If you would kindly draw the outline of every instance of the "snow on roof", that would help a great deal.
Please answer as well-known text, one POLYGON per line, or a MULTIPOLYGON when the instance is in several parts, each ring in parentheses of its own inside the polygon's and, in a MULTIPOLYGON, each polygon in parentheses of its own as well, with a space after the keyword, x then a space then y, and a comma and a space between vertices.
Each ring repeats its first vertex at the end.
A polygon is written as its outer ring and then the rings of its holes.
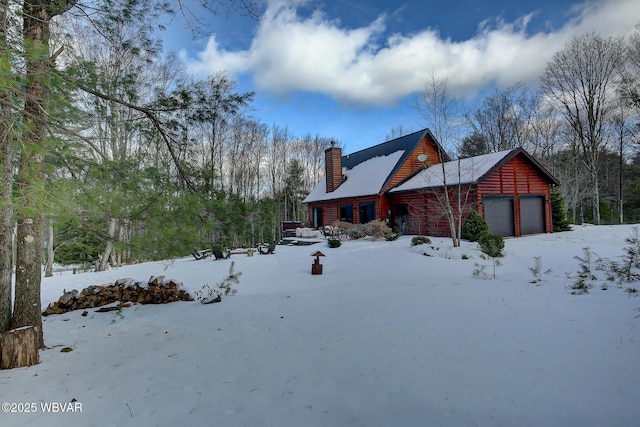
POLYGON ((343 173, 347 178, 335 191, 328 193, 326 191, 326 182, 324 177, 306 198, 304 203, 359 196, 376 195, 379 193, 387 178, 404 153, 404 150, 400 150, 385 156, 374 157, 359 164, 350 169, 343 168, 343 173))
MULTIPOLYGON (((469 158, 451 161, 444 163, 444 167, 447 185, 451 185, 475 183, 514 150, 507 150, 473 157, 469 158)), ((413 177, 391 190, 391 192, 397 192, 424 189, 427 188, 440 187, 444 185, 443 172, 442 164, 435 164, 421 171, 413 177)))

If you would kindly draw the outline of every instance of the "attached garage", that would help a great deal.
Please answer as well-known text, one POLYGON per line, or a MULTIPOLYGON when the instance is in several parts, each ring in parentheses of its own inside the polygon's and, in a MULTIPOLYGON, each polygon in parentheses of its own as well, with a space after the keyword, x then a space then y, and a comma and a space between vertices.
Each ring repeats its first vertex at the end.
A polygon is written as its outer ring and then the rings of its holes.
POLYGON ((543 233, 546 231, 545 222, 545 200, 544 196, 522 196, 519 198, 520 206, 520 235, 543 233))
POLYGON ((483 200, 484 214, 490 233, 502 236, 515 236, 515 230, 514 201, 513 197, 503 196, 494 197, 485 197, 483 200))

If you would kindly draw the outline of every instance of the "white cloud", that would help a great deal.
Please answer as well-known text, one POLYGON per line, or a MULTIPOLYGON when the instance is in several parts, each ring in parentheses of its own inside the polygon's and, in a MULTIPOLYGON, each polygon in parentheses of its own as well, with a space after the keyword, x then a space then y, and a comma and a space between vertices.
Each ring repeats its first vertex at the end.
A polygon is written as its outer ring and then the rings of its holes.
POLYGON ((500 22, 491 27, 482 22, 478 33, 470 40, 454 41, 442 39, 436 30, 427 29, 411 35, 385 34, 385 15, 381 16, 365 27, 353 29, 345 28, 318 11, 304 19, 296 10, 305 0, 275 0, 270 2, 249 49, 244 51, 223 50, 212 36, 203 52, 188 65, 197 73, 213 73, 224 69, 230 74, 249 73, 259 90, 282 94, 298 91, 310 91, 325 94, 344 103, 376 106, 392 104, 404 96, 420 92, 431 74, 448 79, 449 88, 461 95, 473 96, 481 87, 491 83, 502 85, 536 81, 554 52, 562 48, 573 36, 593 30, 604 36, 622 34, 631 30, 640 17, 640 3, 636 0, 595 0, 577 6, 571 13, 572 19, 556 32, 529 34, 525 31, 531 16, 525 16, 515 23, 500 22))

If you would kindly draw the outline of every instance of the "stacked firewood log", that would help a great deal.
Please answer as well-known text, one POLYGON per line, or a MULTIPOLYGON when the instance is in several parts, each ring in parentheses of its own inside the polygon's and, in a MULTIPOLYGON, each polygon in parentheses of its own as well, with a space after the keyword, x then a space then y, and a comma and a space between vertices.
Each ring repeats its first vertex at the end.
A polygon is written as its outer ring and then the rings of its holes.
POLYGON ((162 304, 177 301, 193 301, 193 299, 185 290, 181 289, 181 284, 171 280, 165 280, 163 276, 150 277, 148 282, 140 282, 127 278, 118 280, 112 284, 89 286, 80 292, 76 290, 66 291, 56 302, 52 302, 42 314, 46 316, 52 314, 59 314, 73 310, 93 308, 119 302, 120 306, 128 303, 151 304, 162 304))

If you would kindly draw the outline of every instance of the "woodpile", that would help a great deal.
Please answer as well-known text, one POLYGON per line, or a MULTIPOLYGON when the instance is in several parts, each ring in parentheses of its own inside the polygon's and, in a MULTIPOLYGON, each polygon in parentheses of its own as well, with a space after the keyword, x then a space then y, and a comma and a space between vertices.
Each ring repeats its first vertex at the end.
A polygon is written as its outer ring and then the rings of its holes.
POLYGON ((163 276, 152 276, 148 282, 140 282, 127 278, 117 280, 114 284, 100 285, 92 285, 79 292, 77 290, 67 291, 56 302, 52 302, 42 314, 46 316, 52 314, 59 314, 73 310, 93 308, 119 302, 119 306, 131 305, 127 303, 152 304, 161 304, 178 301, 191 301, 195 300, 181 288, 181 284, 171 280, 165 280, 163 276))

